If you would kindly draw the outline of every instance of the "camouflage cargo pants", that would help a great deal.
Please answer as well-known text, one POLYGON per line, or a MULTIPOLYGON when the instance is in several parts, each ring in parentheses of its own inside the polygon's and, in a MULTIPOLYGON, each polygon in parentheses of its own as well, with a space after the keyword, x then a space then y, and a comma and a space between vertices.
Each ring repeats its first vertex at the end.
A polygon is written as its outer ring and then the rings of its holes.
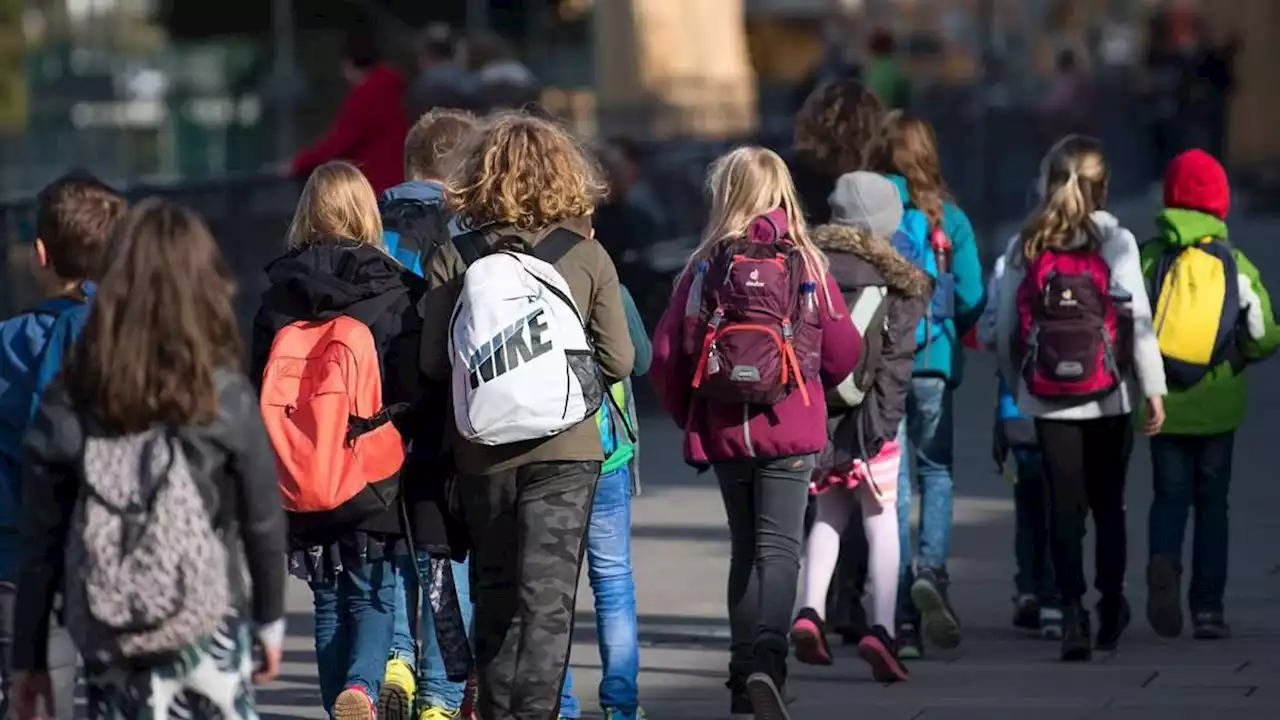
POLYGON ((468 527, 473 543, 475 657, 479 683, 478 714, 487 720, 554 720, 559 712, 560 692, 568 661, 580 568, 582 563, 589 517, 600 469, 600 462, 546 462, 527 465, 507 472, 462 478, 459 486, 468 527))

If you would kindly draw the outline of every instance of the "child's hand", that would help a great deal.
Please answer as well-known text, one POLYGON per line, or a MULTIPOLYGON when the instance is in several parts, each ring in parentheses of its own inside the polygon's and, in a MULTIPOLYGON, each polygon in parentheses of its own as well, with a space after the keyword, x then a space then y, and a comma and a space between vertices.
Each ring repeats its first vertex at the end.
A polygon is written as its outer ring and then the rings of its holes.
POLYGON ((1165 412, 1162 395, 1148 398, 1148 410, 1145 424, 1143 429, 1144 435, 1149 437, 1157 435, 1160 431, 1165 420, 1165 412))

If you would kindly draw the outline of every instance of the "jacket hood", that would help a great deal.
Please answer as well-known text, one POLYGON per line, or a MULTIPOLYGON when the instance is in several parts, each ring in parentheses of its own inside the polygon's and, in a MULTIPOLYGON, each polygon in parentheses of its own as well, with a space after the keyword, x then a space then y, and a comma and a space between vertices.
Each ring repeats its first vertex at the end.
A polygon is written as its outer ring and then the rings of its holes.
POLYGON ((1196 244, 1208 237, 1227 238, 1227 225, 1216 216, 1195 210, 1168 208, 1159 213, 1155 220, 1158 239, 1172 246, 1185 247, 1196 244))
POLYGON ((387 189, 381 195, 379 199, 380 205, 397 200, 405 199, 437 204, 443 201, 443 186, 439 182, 426 180, 410 180, 387 189))
POLYGON ((266 271, 270 285, 261 298, 263 309, 289 322, 300 320, 329 320, 342 314, 371 325, 402 295, 408 292, 411 275, 390 257, 377 248, 349 240, 328 239, 293 250, 267 266, 266 271))
POLYGON ((816 246, 827 253, 833 277, 843 287, 849 279, 853 287, 881 284, 910 297, 926 297, 932 292, 932 284, 927 274, 900 255, 889 242, 852 227, 832 224, 820 226, 812 231, 811 237, 816 246), (861 263, 849 261, 861 259, 861 263))

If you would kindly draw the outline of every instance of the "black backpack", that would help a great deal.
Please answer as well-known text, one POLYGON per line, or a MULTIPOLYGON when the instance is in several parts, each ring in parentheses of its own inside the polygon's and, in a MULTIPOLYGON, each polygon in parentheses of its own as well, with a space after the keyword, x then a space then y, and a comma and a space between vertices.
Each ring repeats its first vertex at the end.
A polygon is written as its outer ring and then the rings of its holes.
POLYGON ((399 198, 386 202, 380 202, 380 211, 384 229, 384 241, 390 254, 406 268, 420 276, 424 275, 424 262, 441 246, 449 242, 451 237, 446 213, 438 204, 410 198, 399 198))

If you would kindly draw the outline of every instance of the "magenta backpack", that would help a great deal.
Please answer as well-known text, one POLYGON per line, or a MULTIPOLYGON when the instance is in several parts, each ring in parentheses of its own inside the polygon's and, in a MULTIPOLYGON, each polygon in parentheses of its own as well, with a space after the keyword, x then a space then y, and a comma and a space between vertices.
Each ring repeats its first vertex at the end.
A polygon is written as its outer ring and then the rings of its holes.
POLYGON ((1107 395, 1119 386, 1121 373, 1117 357, 1118 313, 1110 292, 1110 268, 1098 252, 1047 250, 1031 261, 1017 294, 1020 337, 1023 351, 1022 372, 1028 392, 1042 399, 1061 402, 1084 402, 1107 395))
POLYGON ((744 238, 721 248, 705 267, 699 317, 705 328, 699 347, 693 348, 696 364, 691 383, 695 393, 705 399, 729 403, 775 405, 797 388, 809 404, 806 380, 818 372, 821 334, 816 282, 806 280, 803 256, 774 225, 774 237, 771 243, 744 238))

